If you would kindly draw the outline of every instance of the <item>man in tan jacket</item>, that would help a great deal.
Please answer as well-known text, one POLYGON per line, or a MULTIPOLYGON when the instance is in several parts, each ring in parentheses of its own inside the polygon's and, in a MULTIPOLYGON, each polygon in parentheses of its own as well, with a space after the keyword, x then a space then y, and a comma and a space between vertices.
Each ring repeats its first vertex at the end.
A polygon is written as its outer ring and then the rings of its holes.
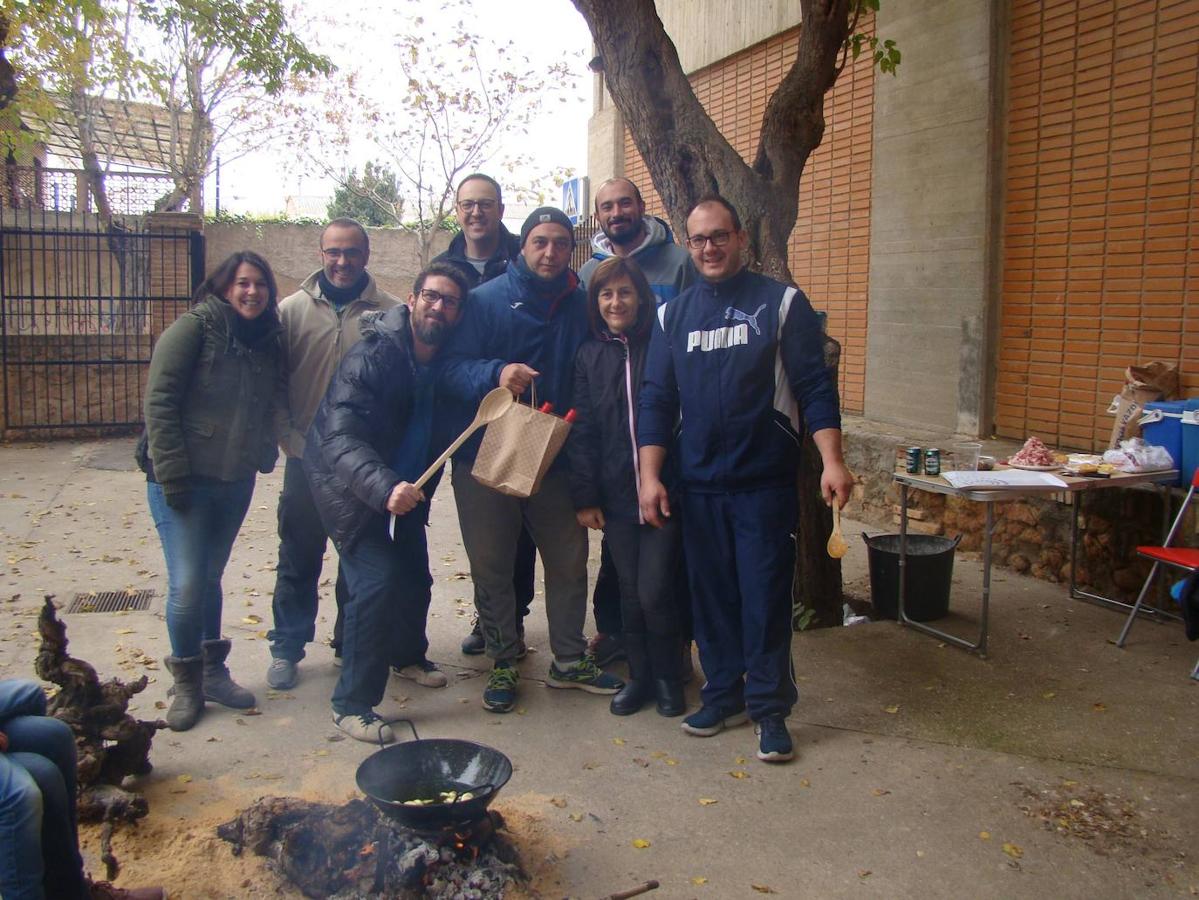
MULTIPOLYGON (((286 401, 281 403, 276 428, 286 459, 283 486, 278 505, 279 554, 273 601, 273 627, 268 635, 272 659, 266 678, 271 689, 286 690, 297 682, 297 664, 305 655, 305 644, 314 640, 319 580, 327 541, 302 465, 306 434, 331 379, 345 353, 359 340, 362 317, 376 315, 400 302, 379 287, 366 269, 370 254, 369 237, 360 223, 347 217, 332 220, 322 232, 320 250, 322 266, 302 283, 300 290, 281 301, 278 312, 283 326, 284 372, 287 382, 286 401)), ((346 584, 339 570, 335 591, 339 614, 345 598, 346 584)), ((335 629, 334 648, 337 653, 339 639, 335 629)))

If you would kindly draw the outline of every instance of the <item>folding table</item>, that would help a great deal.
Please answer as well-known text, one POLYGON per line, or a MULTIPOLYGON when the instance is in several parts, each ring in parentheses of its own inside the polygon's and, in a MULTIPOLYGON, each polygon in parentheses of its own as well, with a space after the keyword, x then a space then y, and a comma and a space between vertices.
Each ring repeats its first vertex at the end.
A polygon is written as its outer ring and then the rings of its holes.
MULTIPOLYGON (((985 656, 987 647, 994 516, 993 504, 1035 496, 1073 495, 1074 503, 1070 553, 1071 563, 1071 597, 1131 609, 1131 604, 1076 590, 1075 573, 1079 527, 1079 501, 1086 492, 1142 484, 1159 484, 1168 510, 1169 484, 1177 480, 1177 469, 1139 473, 1115 473, 1106 478, 1064 475, 1058 472, 1049 472, 1064 482, 1065 486, 1028 486, 993 488, 956 488, 942 477, 896 471, 893 476, 900 490, 900 534, 898 612, 899 623, 935 637, 947 643, 985 656), (983 579, 978 639, 971 641, 948 633, 925 623, 915 621, 906 616, 905 607, 909 491, 913 489, 957 497, 984 504, 985 514, 983 541, 983 579)), ((1005 466, 996 466, 996 472, 1005 471, 1005 466)))

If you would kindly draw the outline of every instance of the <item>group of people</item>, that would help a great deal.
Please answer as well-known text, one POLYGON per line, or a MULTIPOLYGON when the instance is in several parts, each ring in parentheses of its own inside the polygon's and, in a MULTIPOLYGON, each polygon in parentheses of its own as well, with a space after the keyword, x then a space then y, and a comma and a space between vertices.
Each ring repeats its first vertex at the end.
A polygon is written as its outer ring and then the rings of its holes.
MULTIPOLYGON (((817 315, 802 292, 746 268, 748 236, 733 205, 718 195, 701 198, 686 217, 685 250, 663 221, 647 215, 637 186, 623 177, 604 182, 596 193, 595 255, 576 273, 569 268, 575 237, 569 218, 552 206, 534 210, 516 237, 504 228, 502 190, 495 180, 479 173, 462 180, 455 197, 460 232, 445 252, 418 275, 405 303, 382 290, 368 272, 370 236, 354 219, 333 219, 320 235, 322 266, 282 302, 268 261, 250 251, 232 254, 199 286, 193 307, 162 333, 153 350, 138 459, 168 570, 166 665, 173 679, 167 725, 179 732, 193 727, 209 701, 241 710, 255 706, 254 694, 232 680, 227 661, 232 643, 222 636, 222 575, 260 473, 272 472, 281 446, 286 459, 278 510, 279 545, 267 681, 274 690, 291 688, 315 631, 319 581, 328 539, 338 548, 334 653, 341 668, 331 700, 334 725, 355 739, 383 745, 395 738, 377 711, 390 673, 436 689, 448 681, 428 656, 426 624, 432 588, 425 528, 440 473, 418 487, 423 472, 468 424, 483 396, 497 387, 577 415, 569 440, 531 497, 516 499, 472 478, 478 434, 454 453, 451 477, 478 619, 461 650, 493 661, 481 701, 490 712, 509 713, 516 705, 536 553, 543 561, 551 659, 546 685, 608 695, 613 714, 632 715, 652 702, 664 717, 686 713, 683 686, 693 638, 705 678, 700 707, 681 721, 686 734, 704 737, 753 720, 759 760, 778 763, 794 756, 786 719, 797 699, 790 645, 801 428, 810 431, 824 467, 820 486, 826 502, 845 505, 854 481, 842 458, 839 405, 817 315), (594 604, 598 639, 586 640, 588 528, 604 532, 594 604), (629 661, 626 681, 602 668, 620 652, 629 661)), ((45 697, 35 682, 0 682, 0 890, 5 897, 88 896, 75 840, 73 743, 66 725, 44 717, 45 697)))
POLYGON ((173 695, 166 721, 177 731, 193 727, 208 700, 242 710, 254 705, 254 695, 231 679, 221 629, 221 576, 259 473, 272 471, 280 446, 287 457, 278 509, 279 548, 267 682, 274 690, 291 688, 315 630, 322 561, 330 538, 339 553, 333 647, 340 671, 331 701, 335 726, 356 739, 387 744, 395 735, 377 711, 390 673, 432 688, 448 682, 428 656, 426 625, 432 586, 425 530, 438 475, 416 486, 427 466, 468 425, 484 395, 497 387, 577 417, 566 446, 528 499, 502 494, 471 477, 479 434, 455 451, 450 478, 474 588, 477 621, 461 649, 493 661, 482 697, 484 708, 502 714, 516 707, 535 553, 542 558, 550 649, 547 685, 610 696, 611 712, 626 716, 652 704, 665 717, 686 713, 683 689, 694 638, 705 677, 700 709, 683 718, 683 731, 704 737, 753 719, 763 761, 789 760, 794 752, 785 721, 797 697, 791 670, 790 620, 801 428, 806 425, 822 458, 824 499, 843 505, 853 484, 841 454, 839 406, 832 374, 825 367, 820 323, 804 293, 746 269, 748 237, 732 204, 717 195, 702 198, 688 214, 683 249, 662 220, 647 215, 638 187, 623 177, 606 181, 596 192, 595 255, 576 273, 569 267, 575 238, 569 218, 552 206, 534 210, 516 236, 503 227, 502 187, 487 175, 473 174, 457 186, 458 233, 447 250, 419 274, 404 303, 380 289, 368 271, 369 235, 355 220, 334 219, 321 235, 322 267, 281 303, 269 264, 251 252, 236 253, 218 267, 197 291, 196 305, 163 333, 154 349, 146 402, 146 435, 138 453, 169 573, 167 615, 173 695), (598 639, 586 640, 588 528, 604 532, 595 602, 598 639), (623 682, 602 667, 619 653, 629 661, 623 682))

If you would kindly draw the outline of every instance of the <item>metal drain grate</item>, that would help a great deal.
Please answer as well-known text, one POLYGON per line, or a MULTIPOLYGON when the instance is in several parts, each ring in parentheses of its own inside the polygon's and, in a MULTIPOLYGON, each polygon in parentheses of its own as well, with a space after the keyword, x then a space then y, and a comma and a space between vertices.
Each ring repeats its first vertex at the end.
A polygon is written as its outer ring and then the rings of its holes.
POLYGON ((148 610, 151 599, 155 596, 155 590, 129 590, 77 593, 66 613, 102 613, 132 610, 148 610))

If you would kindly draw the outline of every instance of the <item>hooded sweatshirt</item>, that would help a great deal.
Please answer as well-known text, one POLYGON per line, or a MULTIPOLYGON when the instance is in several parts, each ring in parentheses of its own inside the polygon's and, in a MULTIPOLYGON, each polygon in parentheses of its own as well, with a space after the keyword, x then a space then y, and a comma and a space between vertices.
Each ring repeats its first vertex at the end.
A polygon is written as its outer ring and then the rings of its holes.
MULTIPOLYGON (((667 224, 659 217, 647 216, 643 219, 647 234, 630 256, 640 267, 658 300, 659 305, 673 299, 697 280, 697 274, 687 251, 676 243, 667 224)), ((610 239, 600 230, 592 238, 593 256, 579 269, 579 277, 585 286, 591 274, 601 261, 615 255, 610 239)))

